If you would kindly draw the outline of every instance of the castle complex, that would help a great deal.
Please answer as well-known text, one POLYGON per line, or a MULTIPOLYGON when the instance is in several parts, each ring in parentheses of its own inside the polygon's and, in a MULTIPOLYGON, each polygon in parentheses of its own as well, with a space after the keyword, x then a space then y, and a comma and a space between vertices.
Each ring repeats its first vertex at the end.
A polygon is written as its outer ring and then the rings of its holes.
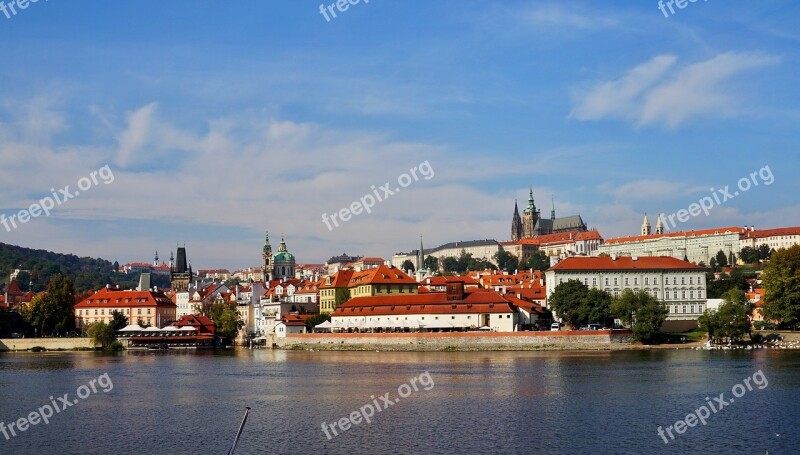
POLYGON ((535 206, 532 189, 529 194, 528 206, 525 208, 521 218, 516 201, 512 221, 512 241, 516 242, 524 238, 532 238, 543 235, 560 233, 565 232, 586 232, 588 229, 580 215, 576 215, 559 218, 556 217, 554 203, 549 219, 541 217, 541 210, 535 206))

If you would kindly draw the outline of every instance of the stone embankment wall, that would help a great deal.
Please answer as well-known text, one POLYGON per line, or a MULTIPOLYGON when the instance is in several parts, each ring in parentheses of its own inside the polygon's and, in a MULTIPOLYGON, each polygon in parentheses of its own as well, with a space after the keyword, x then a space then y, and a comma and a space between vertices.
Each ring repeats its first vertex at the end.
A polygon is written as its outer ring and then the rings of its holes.
POLYGON ((39 346, 43 347, 48 350, 55 350, 59 349, 66 350, 73 350, 91 348, 95 348, 89 338, 12 338, 10 339, 0 339, 0 351, 21 351, 28 350, 34 347, 39 346))
POLYGON ((597 350, 626 349, 630 347, 631 335, 629 331, 610 331, 518 332, 501 333, 491 332, 487 333, 477 332, 369 334, 370 333, 316 334, 290 334, 283 338, 277 339, 277 347, 287 349, 367 350, 424 351, 467 350, 597 350))

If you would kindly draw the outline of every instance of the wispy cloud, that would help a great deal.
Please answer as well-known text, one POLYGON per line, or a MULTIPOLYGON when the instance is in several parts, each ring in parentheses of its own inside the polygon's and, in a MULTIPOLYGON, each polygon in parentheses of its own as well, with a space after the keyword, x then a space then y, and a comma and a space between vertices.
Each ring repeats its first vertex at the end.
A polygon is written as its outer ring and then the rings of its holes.
POLYGON ((587 90, 577 90, 573 91, 574 105, 570 117, 584 121, 598 120, 606 118, 620 118, 639 126, 662 123, 671 128, 675 128, 690 118, 705 116, 733 116, 739 113, 741 98, 728 84, 733 78, 746 71, 778 63, 779 57, 753 53, 724 53, 707 60, 682 66, 678 65, 678 59, 672 55, 660 55, 631 69, 619 79, 598 83, 587 90))

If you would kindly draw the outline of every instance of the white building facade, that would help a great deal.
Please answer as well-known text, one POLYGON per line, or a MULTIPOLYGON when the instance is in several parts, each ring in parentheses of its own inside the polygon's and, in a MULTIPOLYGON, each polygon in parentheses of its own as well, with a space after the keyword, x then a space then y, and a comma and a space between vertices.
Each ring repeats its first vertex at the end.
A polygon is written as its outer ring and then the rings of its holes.
POLYGON ((567 258, 545 272, 546 277, 548 302, 556 286, 570 280, 576 280, 590 288, 601 289, 613 296, 619 296, 624 290, 643 291, 665 304, 669 311, 667 320, 697 320, 706 308, 706 280, 705 269, 672 257, 577 257, 567 258))

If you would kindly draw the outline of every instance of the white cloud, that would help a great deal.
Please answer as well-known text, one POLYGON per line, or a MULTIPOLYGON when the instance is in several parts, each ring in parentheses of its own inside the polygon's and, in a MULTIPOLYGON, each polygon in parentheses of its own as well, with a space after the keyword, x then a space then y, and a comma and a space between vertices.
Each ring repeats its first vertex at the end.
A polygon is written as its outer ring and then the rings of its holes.
POLYGON ((639 126, 662 123, 671 128, 675 128, 688 119, 705 116, 720 116, 725 117, 739 114, 741 97, 728 83, 745 71, 775 64, 779 61, 777 57, 754 53, 731 53, 719 54, 707 60, 682 66, 676 65, 677 59, 671 55, 661 55, 635 67, 620 79, 599 83, 587 90, 577 90, 573 92, 574 104, 570 117, 586 121, 607 118, 621 118, 639 126))

